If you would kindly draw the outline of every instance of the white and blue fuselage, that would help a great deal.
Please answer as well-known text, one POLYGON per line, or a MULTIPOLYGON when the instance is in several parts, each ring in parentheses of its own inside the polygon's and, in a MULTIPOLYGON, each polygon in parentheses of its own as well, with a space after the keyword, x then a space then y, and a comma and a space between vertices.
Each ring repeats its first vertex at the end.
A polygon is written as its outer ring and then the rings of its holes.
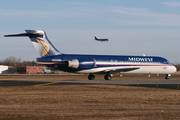
POLYGON ((168 74, 176 72, 176 68, 171 64, 166 59, 161 57, 147 56, 125 56, 105 55, 79 55, 73 54, 75 55, 69 54, 64 54, 60 55, 42 58, 37 58, 37 63, 41 64, 45 64, 49 66, 55 66, 56 64, 57 69, 58 69, 69 72, 80 73, 90 74, 103 73, 123 73, 128 73, 147 74, 168 74), (57 65, 57 63, 62 63, 63 61, 66 63, 67 61, 67 64, 62 64, 57 65), (72 66, 70 65, 68 64, 72 64, 72 66))

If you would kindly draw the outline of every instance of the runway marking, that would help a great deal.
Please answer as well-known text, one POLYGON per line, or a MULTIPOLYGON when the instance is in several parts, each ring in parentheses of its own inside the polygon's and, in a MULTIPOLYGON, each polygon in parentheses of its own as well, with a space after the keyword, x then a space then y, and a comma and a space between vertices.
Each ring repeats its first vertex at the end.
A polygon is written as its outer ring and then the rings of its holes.
POLYGON ((59 83, 57 82, 49 82, 51 83, 47 83, 35 85, 32 86, 42 86, 54 84, 59 83))

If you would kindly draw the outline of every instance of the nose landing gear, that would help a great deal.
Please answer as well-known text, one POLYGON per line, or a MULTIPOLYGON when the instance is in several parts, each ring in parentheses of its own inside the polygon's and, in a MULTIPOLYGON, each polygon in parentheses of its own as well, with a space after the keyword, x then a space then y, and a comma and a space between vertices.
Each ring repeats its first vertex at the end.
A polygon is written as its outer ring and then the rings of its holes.
POLYGON ((170 79, 168 78, 172 75, 170 74, 166 74, 165 77, 165 79, 170 79))

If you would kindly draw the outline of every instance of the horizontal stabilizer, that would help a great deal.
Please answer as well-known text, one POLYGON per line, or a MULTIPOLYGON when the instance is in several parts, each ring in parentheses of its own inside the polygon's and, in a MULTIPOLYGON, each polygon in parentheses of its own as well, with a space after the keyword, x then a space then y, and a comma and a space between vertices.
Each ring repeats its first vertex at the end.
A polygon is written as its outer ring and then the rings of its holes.
POLYGON ((8 35, 4 35, 4 37, 28 37, 32 38, 44 36, 42 34, 38 33, 21 33, 19 34, 14 34, 8 35))

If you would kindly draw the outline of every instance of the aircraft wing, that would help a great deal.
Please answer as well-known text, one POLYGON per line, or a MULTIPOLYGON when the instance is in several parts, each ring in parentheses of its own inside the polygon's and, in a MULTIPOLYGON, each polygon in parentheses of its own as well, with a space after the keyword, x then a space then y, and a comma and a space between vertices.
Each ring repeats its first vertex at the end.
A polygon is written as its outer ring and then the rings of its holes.
POLYGON ((133 67, 135 68, 128 68, 114 69, 108 69, 101 71, 95 74, 106 74, 106 73, 110 74, 114 74, 122 72, 126 72, 131 71, 138 69, 141 69, 137 67, 133 67))

